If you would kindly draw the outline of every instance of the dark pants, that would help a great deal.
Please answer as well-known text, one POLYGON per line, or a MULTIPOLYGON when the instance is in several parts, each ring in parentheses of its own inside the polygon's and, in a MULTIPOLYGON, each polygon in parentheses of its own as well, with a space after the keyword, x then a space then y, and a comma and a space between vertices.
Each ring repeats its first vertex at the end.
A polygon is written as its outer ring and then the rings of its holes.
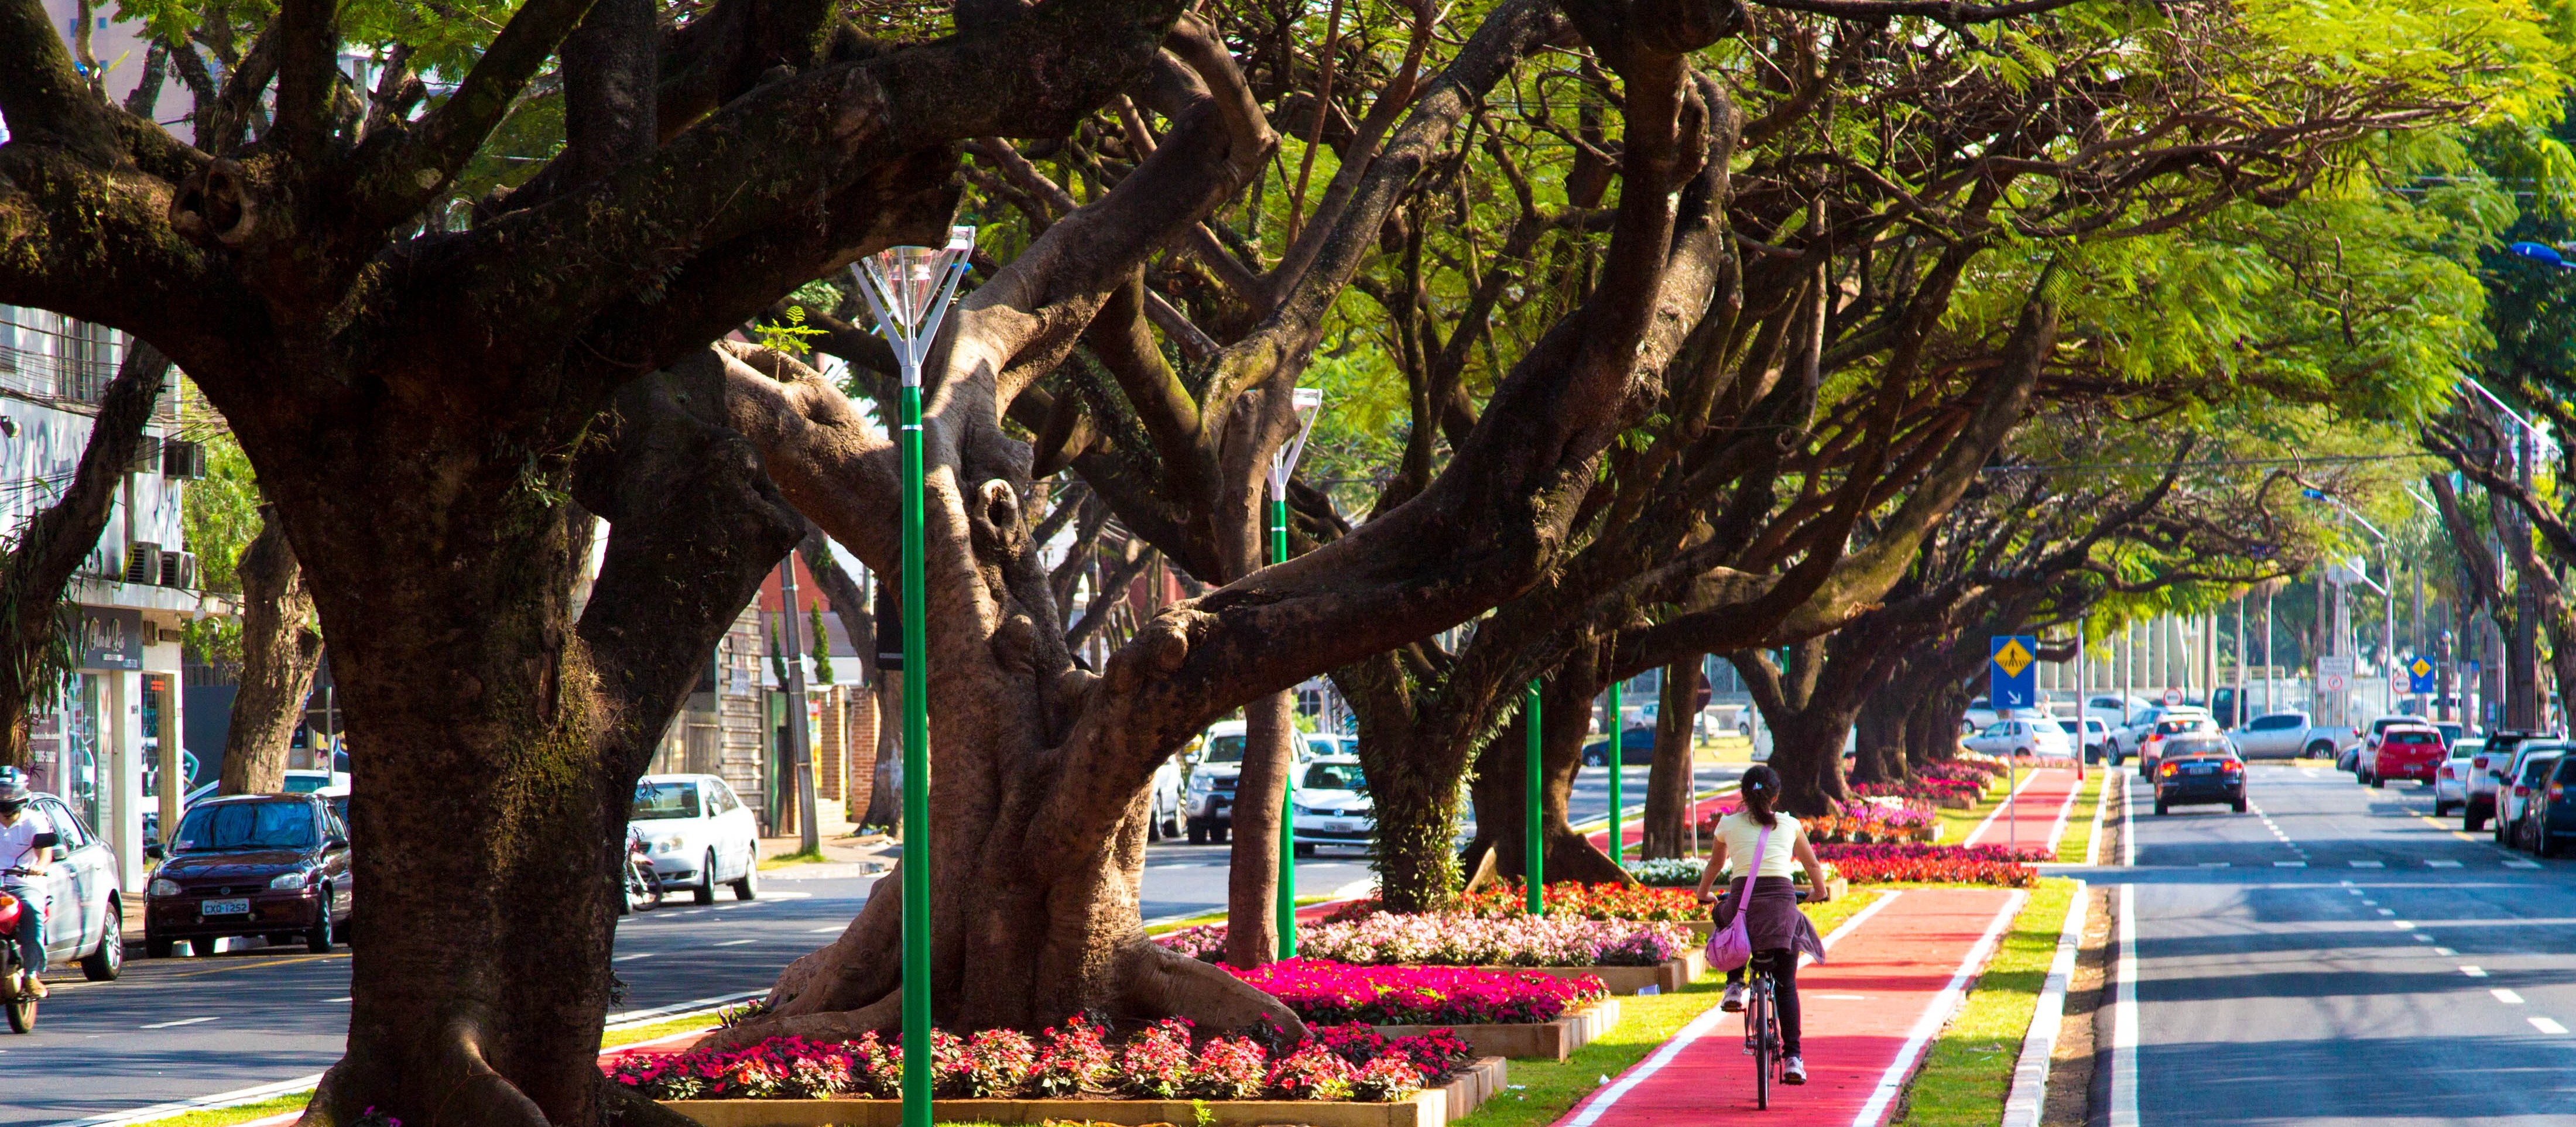
MULTIPOLYGON (((1764 965, 1773 978, 1775 999, 1782 1038, 1782 1057, 1801 1057, 1801 1009, 1796 980, 1798 952, 1786 949, 1756 952, 1753 957, 1764 965)), ((1745 978, 1745 968, 1739 968, 1727 974, 1728 985, 1741 985, 1745 978)))

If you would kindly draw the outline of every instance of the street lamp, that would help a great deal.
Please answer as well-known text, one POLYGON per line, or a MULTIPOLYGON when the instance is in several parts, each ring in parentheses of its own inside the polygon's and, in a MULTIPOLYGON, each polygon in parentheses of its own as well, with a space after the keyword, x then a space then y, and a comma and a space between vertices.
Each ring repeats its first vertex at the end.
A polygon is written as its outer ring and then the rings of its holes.
POLYGON ((1623 736, 1621 725, 1622 685, 1614 674, 1606 690, 1606 709, 1609 738, 1605 759, 1609 772, 1609 855, 1615 865, 1624 869, 1623 774, 1624 765, 1623 736))
POLYGON ((975 233, 973 226, 951 226, 945 247, 897 246, 882 251, 851 267, 855 280, 900 367, 901 543, 899 567, 902 647, 905 674, 902 680, 903 800, 902 974, 903 1127, 931 1127, 933 1069, 930 982, 931 952, 927 702, 926 607, 921 368, 965 272, 975 233))
MULTIPOLYGON (((1291 400, 1297 423, 1296 435, 1274 452, 1268 472, 1269 498, 1269 563, 1286 563, 1288 551, 1287 487, 1321 407, 1324 396, 1319 388, 1294 388, 1291 400)), ((1275 896, 1279 957, 1292 958, 1297 955, 1295 829, 1296 756, 1292 747, 1288 762, 1289 784, 1284 787, 1279 823, 1278 885, 1275 896)), ((1293 729, 1288 737, 1295 740, 1293 729)))

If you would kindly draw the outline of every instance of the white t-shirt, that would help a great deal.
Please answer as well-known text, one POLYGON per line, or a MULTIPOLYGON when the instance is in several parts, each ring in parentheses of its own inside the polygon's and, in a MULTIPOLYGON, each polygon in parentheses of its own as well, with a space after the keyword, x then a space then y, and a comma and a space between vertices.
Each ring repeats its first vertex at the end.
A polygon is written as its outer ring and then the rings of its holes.
MULTIPOLYGON (((40 860, 33 848, 33 841, 37 834, 57 832, 49 819, 39 807, 31 802, 11 825, 0 825, 0 868, 33 868, 36 861, 40 860)), ((15 883, 28 879, 12 874, 0 877, 0 882, 15 883)))
MULTIPOLYGON (((1775 813, 1776 826, 1771 828, 1766 848, 1758 866, 1752 869, 1755 876, 1789 878, 1794 872, 1794 849, 1801 830, 1799 820, 1785 813, 1775 813)), ((1759 835, 1766 829, 1744 812, 1740 810, 1721 818, 1716 827, 1716 836, 1726 845, 1726 855, 1735 876, 1740 876, 1747 871, 1747 859, 1752 857, 1759 835)))

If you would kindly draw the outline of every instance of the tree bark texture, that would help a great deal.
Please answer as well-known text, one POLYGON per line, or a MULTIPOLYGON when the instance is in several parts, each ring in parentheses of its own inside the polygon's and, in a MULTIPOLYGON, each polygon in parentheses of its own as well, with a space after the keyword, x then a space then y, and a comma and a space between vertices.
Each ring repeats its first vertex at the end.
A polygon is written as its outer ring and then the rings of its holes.
MULTIPOLYGON (((1597 847, 1570 827, 1567 810, 1573 784, 1581 767, 1581 748, 1590 725, 1590 705, 1601 684, 1595 646, 1579 652, 1582 663, 1570 662, 1541 682, 1541 789, 1539 814, 1545 882, 1633 883, 1633 879, 1597 847)), ((1475 803, 1477 832, 1464 851, 1461 868, 1470 872, 1486 872, 1506 881, 1526 881, 1527 802, 1526 773, 1528 720, 1525 707, 1488 741, 1477 758, 1471 791, 1475 803)))
POLYGON ((0 561, 0 645, 6 645, 6 661, 0 663, 0 709, 6 709, 7 745, 0 752, 0 762, 23 768, 29 764, 29 716, 72 667, 63 592, 73 574, 96 546, 127 473, 132 472, 143 434, 172 363, 153 345, 133 341, 116 374, 103 392, 91 434, 72 479, 59 499, 29 520, 0 561))
POLYGON ((242 656, 238 691, 230 714, 218 793, 227 794, 269 793, 282 789, 291 736, 302 719, 323 648, 323 638, 315 627, 316 611, 294 551, 270 506, 262 505, 262 529, 245 547, 235 569, 242 588, 242 656))

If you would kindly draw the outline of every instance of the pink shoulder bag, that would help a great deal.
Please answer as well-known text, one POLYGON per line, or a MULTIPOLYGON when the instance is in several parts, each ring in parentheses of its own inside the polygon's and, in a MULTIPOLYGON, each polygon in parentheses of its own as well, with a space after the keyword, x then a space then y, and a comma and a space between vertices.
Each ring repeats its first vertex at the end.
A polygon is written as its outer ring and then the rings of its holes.
POLYGON ((1734 897, 1734 914, 1727 925, 1712 932, 1704 951, 1709 967, 1719 971, 1732 971, 1744 966, 1750 961, 1752 950, 1747 924, 1753 880, 1758 873, 1771 831, 1771 827, 1765 827, 1758 835, 1756 848, 1750 861, 1744 864, 1745 875, 1736 879, 1742 886, 1742 891, 1734 897))

